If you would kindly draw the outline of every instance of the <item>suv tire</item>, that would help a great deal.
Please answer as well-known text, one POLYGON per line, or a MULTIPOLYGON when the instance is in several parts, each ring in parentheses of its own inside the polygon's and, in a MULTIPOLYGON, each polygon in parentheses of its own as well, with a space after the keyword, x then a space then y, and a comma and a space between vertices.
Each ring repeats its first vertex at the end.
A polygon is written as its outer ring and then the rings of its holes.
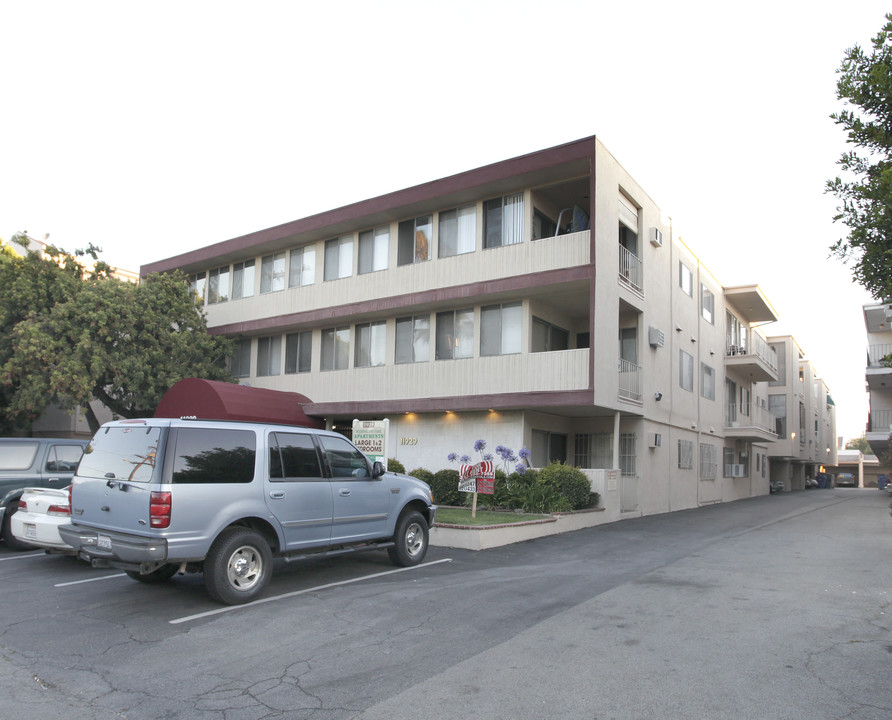
POLYGON ((407 510, 399 518, 393 540, 395 545, 387 550, 393 564, 403 567, 418 565, 424 558, 428 549, 429 533, 428 525, 423 515, 417 511, 407 510))
POLYGON ((272 553, 269 545, 260 533, 247 528, 233 527, 223 531, 213 543, 204 563, 204 576, 206 588, 211 597, 224 604, 233 605, 246 603, 256 598, 269 582, 272 569, 272 553))

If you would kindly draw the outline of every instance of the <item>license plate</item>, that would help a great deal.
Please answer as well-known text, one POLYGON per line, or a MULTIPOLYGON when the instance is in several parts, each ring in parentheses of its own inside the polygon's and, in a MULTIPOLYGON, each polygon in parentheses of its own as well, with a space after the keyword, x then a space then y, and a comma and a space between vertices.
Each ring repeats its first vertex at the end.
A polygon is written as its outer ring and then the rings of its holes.
POLYGON ((26 538, 33 539, 37 539, 37 532, 36 525, 31 523, 24 523, 24 529, 26 538))
POLYGON ((111 537, 99 534, 97 538, 97 548, 111 551, 111 537))

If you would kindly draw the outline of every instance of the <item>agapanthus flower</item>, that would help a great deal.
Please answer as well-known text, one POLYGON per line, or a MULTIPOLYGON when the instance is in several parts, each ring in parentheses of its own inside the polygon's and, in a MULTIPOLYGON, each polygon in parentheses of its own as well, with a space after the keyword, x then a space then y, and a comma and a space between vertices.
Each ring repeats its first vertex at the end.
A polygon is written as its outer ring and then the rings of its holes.
POLYGON ((482 439, 478 439, 474 445, 474 449, 476 452, 480 452, 486 448, 486 442, 482 439))
POLYGON ((450 462, 455 462, 459 459, 457 453, 453 452, 448 454, 447 459, 450 462))
POLYGON ((519 450, 518 455, 520 459, 525 461, 529 459, 530 455, 530 451, 524 447, 519 450))
POLYGON ((468 464, 471 460, 470 456, 466 455, 462 455, 460 458, 460 462, 463 464, 468 464))

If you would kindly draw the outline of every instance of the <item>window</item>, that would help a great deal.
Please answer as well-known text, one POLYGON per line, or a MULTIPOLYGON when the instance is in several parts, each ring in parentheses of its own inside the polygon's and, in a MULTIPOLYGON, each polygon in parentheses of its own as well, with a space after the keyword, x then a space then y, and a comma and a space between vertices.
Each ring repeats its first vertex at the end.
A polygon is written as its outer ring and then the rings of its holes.
POLYGON ((553 462, 567 462, 567 435, 538 430, 533 430, 532 435, 530 464, 536 467, 545 467, 553 462))
POLYGON ((700 443, 700 480, 715 480, 717 476, 717 450, 716 446, 708 443, 700 443))
POLYGON ((688 440, 678 439, 678 469, 693 469, 693 442, 688 440))
POLYGON ((313 284, 315 281, 315 273, 316 269, 315 264, 315 246, 309 245, 299 248, 292 249, 290 253, 289 274, 289 280, 288 284, 289 288, 313 284))
POLYGON ((310 372, 311 368, 312 340, 312 331, 303 331, 305 332, 293 333, 286 335, 285 361, 285 373, 290 374, 310 372))
POLYGON ((726 410, 725 415, 726 425, 732 426, 738 421, 738 406, 736 405, 737 391, 738 386, 734 381, 726 377, 725 383, 726 410))
POLYGON ((358 274, 364 274, 387 269, 389 260, 389 247, 390 229, 385 226, 359 233, 359 253, 358 274))
POLYGON ((229 295, 230 269, 228 265, 220 268, 212 269, 209 273, 208 289, 207 300, 208 304, 213 304, 225 302, 229 299, 229 295))
POLYGON ((473 357, 474 321, 474 309, 457 310, 437 313, 436 320, 436 359, 457 359, 473 357))
POLYGON ((747 348, 747 332, 748 328, 735 316, 730 311, 726 311, 726 352, 731 355, 746 354, 747 348))
POLYGON ((723 477, 733 477, 733 472, 732 467, 734 463, 735 454, 733 448, 723 447, 723 477))
POLYGON ((438 238, 438 257, 443 258, 473 252, 476 247, 476 205, 472 205, 439 213, 438 238))
POLYGON ((778 395, 769 395, 768 400, 768 410, 775 416, 776 422, 776 426, 775 430, 779 439, 784 439, 787 437, 786 406, 786 395, 780 394, 778 395))
POLYGON ((602 469, 611 469, 613 462, 612 434, 604 432, 589 434, 575 434, 574 465, 579 468, 602 469))
POLYGON ((679 380, 681 389, 693 392, 693 356, 683 350, 679 350, 680 370, 679 380))
POLYGON ((638 348, 637 331, 635 326, 630 328, 621 328, 619 331, 619 357, 627 362, 637 366, 638 362, 637 352, 638 348))
POLYGON ((481 356, 487 356, 517 354, 521 352, 521 333, 522 311, 521 302, 485 307, 481 308, 481 356))
POLYGON ((770 347, 775 352, 777 360, 778 379, 775 381, 769 380, 769 386, 786 386, 786 358, 785 347, 783 343, 778 343, 776 344, 771 344, 770 347))
POLYGON ((357 324, 355 335, 355 350, 354 367, 376 367, 385 365, 386 341, 386 326, 383 321, 374 323, 357 324))
POLYGON ((261 283, 260 290, 261 294, 285 290, 286 266, 286 255, 284 251, 263 257, 261 263, 261 283))
POLYGON ((255 291, 255 261, 252 259, 246 261, 233 264, 232 291, 232 295, 233 299, 239 299, 253 296, 255 291))
POLYGON ((312 437, 307 434, 277 432, 271 434, 269 441, 270 468, 269 472, 271 480, 308 478, 319 479, 323 477, 318 454, 312 437))
POLYGON ((701 363, 701 396, 710 400, 715 400, 715 381, 716 377, 714 368, 704 363, 701 363))
POLYGON ((490 248, 521 243, 523 239, 524 197, 522 192, 486 201, 483 205, 483 226, 484 248, 490 248))
POLYGON ((352 276, 353 258, 353 239, 351 234, 340 238, 330 240, 325 242, 324 273, 324 281, 333 280, 352 276))
POLYGON ((189 290, 193 297, 194 303, 197 305, 203 305, 206 291, 206 272, 193 275, 190 275, 188 279, 189 286, 189 290))
POLYGON ((411 220, 407 220, 399 223, 398 234, 398 266, 426 261, 431 257, 429 252, 432 235, 432 216, 426 215, 411 220))
POLYGON ((78 463, 83 453, 83 448, 79 445, 49 445, 44 467, 44 471, 49 473, 66 472, 73 472, 77 469, 78 463))
POLYGON ((230 361, 230 374, 235 378, 246 377, 250 376, 251 339, 243 339, 237 342, 233 356, 230 361))
POLYGON ((172 482, 194 484, 247 483, 252 481, 254 477, 256 446, 255 432, 244 430, 190 428, 181 428, 176 431, 175 442, 175 454, 173 463, 172 482))
POLYGON ((347 369, 349 364, 350 327, 322 329, 321 338, 321 371, 347 369))
POLYGON ((701 284, 701 313, 703 318, 708 322, 714 324, 715 299, 713 294, 706 286, 701 284))
POLYGON ((741 415, 750 416, 751 392, 749 388, 741 387, 740 390, 740 396, 739 411, 741 415))
POLYGON ((400 318, 396 319, 396 334, 395 363, 427 362, 429 358, 430 315, 419 315, 414 317, 400 318))
POLYGON ((279 375, 281 371, 281 358, 282 340, 281 336, 272 336, 270 337, 258 338, 257 353, 257 376, 270 376, 279 375))
POLYGON ((636 460, 637 456, 636 452, 637 436, 635 433, 622 433, 620 436, 619 453, 619 461, 621 476, 626 477, 631 477, 637 474, 636 460))
POLYGON ((548 352, 568 349, 569 345, 569 333, 565 330, 533 316, 532 327, 532 352, 548 352))
POLYGON ((533 220, 533 230, 532 239, 539 239, 551 237, 556 235, 557 226, 554 220, 547 216, 538 209, 534 207, 533 220))
POLYGON ((692 283, 693 280, 691 271, 683 262, 679 261, 679 285, 686 294, 691 297, 693 292, 692 283))

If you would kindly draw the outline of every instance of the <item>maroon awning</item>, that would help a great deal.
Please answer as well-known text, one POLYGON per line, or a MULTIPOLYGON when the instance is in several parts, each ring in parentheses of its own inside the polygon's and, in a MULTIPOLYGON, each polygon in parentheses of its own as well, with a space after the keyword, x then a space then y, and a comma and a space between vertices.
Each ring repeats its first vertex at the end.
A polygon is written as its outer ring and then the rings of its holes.
POLYGON ((197 378, 187 378, 176 383, 163 397, 154 414, 155 418, 176 418, 193 416, 200 419, 227 420, 286 424, 324 429, 324 421, 305 414, 301 405, 311 402, 308 398, 298 393, 271 390, 197 378))

